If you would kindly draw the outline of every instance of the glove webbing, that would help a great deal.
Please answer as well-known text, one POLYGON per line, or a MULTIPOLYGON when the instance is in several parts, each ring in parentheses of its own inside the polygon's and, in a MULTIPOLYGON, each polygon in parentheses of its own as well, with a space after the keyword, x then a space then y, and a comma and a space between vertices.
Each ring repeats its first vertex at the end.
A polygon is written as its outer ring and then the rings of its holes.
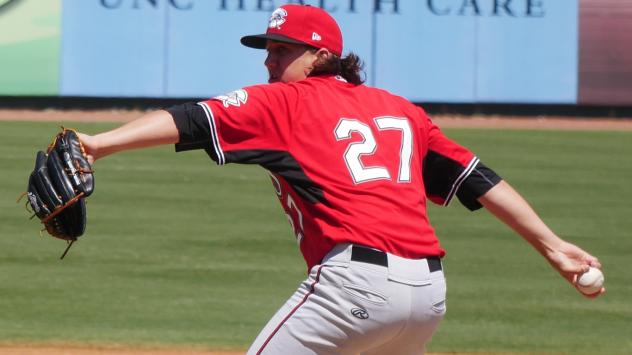
POLYGON ((46 224, 53 218, 63 211, 65 209, 74 203, 81 198, 84 194, 85 193, 81 192, 79 194, 71 199, 63 205, 54 210, 51 214, 42 220, 41 223, 46 224))

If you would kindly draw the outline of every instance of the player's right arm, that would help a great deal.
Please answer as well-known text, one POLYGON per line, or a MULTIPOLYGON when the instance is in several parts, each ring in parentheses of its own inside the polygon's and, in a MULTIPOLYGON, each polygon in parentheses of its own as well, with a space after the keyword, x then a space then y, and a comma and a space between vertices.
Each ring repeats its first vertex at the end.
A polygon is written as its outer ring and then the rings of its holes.
POLYGON ((166 144, 174 144, 179 142, 179 132, 170 113, 163 110, 158 110, 146 114, 117 128, 91 136, 83 133, 77 133, 83 144, 87 154, 92 163, 98 159, 117 152, 133 149, 143 148, 166 144))
MULTIPOLYGON (((587 271, 591 267, 602 268, 598 259, 580 248, 564 240, 556 235, 541 219, 521 195, 506 182, 502 181, 479 198, 480 203, 495 216, 521 236, 539 252, 567 281, 576 286, 578 276, 587 271)), ((600 292, 587 297, 596 297, 606 291, 603 287, 600 292)))
MULTIPOLYGON (((460 201, 470 210, 484 207, 528 242, 568 281, 575 286, 579 275, 587 271, 589 267, 601 267, 598 259, 575 245, 564 240, 556 235, 542 220, 521 195, 491 169, 478 162, 473 167, 466 177, 462 175, 466 172, 465 166, 470 156, 467 150, 445 137, 435 125, 429 122, 429 147, 424 166, 424 179, 430 199, 446 205, 450 197, 446 192, 454 179, 448 178, 460 173, 464 178, 456 193, 460 201)), ((605 292, 603 288, 598 294, 586 296, 595 297, 605 292)))

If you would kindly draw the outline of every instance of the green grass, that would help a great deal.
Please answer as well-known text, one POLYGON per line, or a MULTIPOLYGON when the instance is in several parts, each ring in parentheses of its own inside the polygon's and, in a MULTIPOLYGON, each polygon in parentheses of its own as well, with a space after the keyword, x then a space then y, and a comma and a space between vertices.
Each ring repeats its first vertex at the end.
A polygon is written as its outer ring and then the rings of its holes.
MULTIPOLYGON (((201 152, 174 153, 172 147, 129 152, 109 157, 96 164, 96 192, 88 201, 88 230, 63 261, 58 259, 65 246, 62 241, 38 235, 39 226, 14 199, 25 189, 36 151, 45 147, 59 125, 54 123, 0 122, 2 135, 0 261, 0 342, 59 342, 116 345, 198 346, 213 348, 246 348, 259 330, 305 276, 305 267, 265 171, 252 165, 218 167, 201 152)), ((428 350, 439 352, 447 351, 613 354, 632 354, 630 326, 632 319, 632 279, 630 275, 632 215, 632 132, 560 132, 480 130, 448 130, 449 135, 469 147, 527 197, 549 225, 561 235, 599 256, 605 269, 608 294, 597 300, 585 300, 566 284, 527 244, 484 211, 470 213, 456 201, 450 208, 431 208, 429 214, 448 253, 445 263, 448 280, 448 314, 428 350)), ((73 126, 87 132, 97 132, 113 125, 78 123, 73 126)))

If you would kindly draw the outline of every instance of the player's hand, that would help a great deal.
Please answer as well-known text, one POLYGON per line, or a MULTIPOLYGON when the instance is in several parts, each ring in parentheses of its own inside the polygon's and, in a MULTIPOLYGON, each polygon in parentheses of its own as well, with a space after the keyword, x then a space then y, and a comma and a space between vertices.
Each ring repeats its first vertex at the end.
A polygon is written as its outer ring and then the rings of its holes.
POLYGON ((78 136, 85 150, 89 163, 92 165, 98 157, 98 146, 95 138, 92 136, 77 132, 77 136, 78 136))
MULTIPOLYGON (((579 276, 587 271, 590 267, 601 268, 601 265, 597 258, 578 247, 568 242, 562 242, 557 248, 548 255, 547 258, 551 265, 569 282, 577 289, 577 281, 579 276)), ((602 288, 599 292, 589 295, 582 293, 585 297, 591 298, 595 298, 604 293, 606 288, 602 288)))

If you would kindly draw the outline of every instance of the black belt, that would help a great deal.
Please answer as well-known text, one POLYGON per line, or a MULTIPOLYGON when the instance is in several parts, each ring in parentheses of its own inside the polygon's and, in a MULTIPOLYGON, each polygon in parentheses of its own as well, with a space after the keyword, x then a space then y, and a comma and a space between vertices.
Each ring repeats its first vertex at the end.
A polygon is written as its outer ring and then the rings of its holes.
MULTIPOLYGON (((351 260, 361 262, 373 264, 388 267, 388 261, 387 254, 381 251, 365 247, 354 245, 352 247, 351 260)), ((441 259, 435 256, 424 258, 427 260, 430 272, 433 272, 442 270, 441 259)))

